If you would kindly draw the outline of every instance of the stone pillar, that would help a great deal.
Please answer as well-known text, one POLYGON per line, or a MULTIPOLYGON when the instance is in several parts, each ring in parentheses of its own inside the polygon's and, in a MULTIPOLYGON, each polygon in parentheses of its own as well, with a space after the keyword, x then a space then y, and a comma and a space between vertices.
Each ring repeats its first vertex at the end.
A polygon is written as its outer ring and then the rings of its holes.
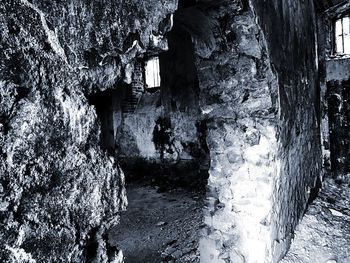
POLYGON ((315 21, 312 15, 314 11, 312 1, 298 1, 294 0, 278 1, 250 1, 250 6, 237 7, 237 1, 206 9, 204 14, 210 25, 205 36, 193 35, 198 58, 197 63, 200 85, 200 104, 203 116, 208 121, 208 146, 210 151, 211 163, 208 187, 208 202, 205 208, 205 229, 200 244, 202 262, 233 262, 264 263, 277 262, 287 250, 294 230, 306 207, 311 189, 320 173, 321 162, 320 131, 317 119, 317 107, 319 96, 316 89, 317 73, 315 45, 315 21))
POLYGON ((278 151, 277 136, 277 121, 276 106, 274 102, 276 87, 276 82, 269 67, 264 44, 259 37, 260 32, 251 12, 243 12, 239 15, 230 16, 225 28, 221 28, 226 34, 223 49, 218 48, 206 59, 198 59, 198 72, 200 81, 201 97, 201 109, 208 123, 208 135, 207 140, 211 158, 208 199, 204 217, 206 228, 200 244, 202 262, 272 262, 272 252, 273 242, 271 234, 271 223, 274 181, 278 174, 278 162, 276 155, 278 151), (231 35, 236 36, 236 41, 232 41, 231 35))

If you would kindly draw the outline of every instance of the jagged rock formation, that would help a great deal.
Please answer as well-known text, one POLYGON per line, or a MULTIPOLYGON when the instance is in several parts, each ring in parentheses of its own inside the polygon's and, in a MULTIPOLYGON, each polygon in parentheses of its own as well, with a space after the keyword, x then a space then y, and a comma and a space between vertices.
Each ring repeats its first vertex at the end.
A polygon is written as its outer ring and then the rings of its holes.
POLYGON ((163 43, 157 34, 159 22, 176 9, 175 0, 157 4, 153 1, 82 1, 78 0, 50 1, 5 0, 0 3, 0 147, 1 154, 0 171, 0 262, 119 262, 122 256, 107 245, 105 234, 109 227, 118 222, 118 211, 125 208, 126 204, 123 174, 114 160, 101 151, 98 145, 100 131, 95 109, 89 105, 87 97, 97 90, 112 89, 118 81, 128 78, 130 62, 136 55, 163 43))

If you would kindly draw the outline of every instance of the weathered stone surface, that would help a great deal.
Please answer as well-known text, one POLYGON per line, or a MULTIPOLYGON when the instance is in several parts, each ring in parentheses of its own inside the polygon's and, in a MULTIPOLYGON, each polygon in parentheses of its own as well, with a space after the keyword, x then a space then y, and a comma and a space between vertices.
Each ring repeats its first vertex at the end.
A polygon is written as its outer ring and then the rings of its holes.
POLYGON ((296 1, 252 1, 251 6, 241 10, 233 5, 225 11, 213 8, 206 11, 206 15, 214 19, 212 31, 225 33, 216 37, 216 49, 204 59, 199 55, 197 66, 200 82, 200 103, 202 111, 208 121, 208 143, 211 159, 208 200, 205 216, 206 229, 201 242, 201 254, 203 262, 276 262, 287 251, 291 235, 306 206, 310 188, 312 188, 321 168, 320 157, 320 144, 316 102, 317 98, 316 85, 317 76, 314 31, 315 20, 312 16, 313 8, 311 1, 300 3, 296 1))
POLYGON ((316 187, 317 178, 321 176, 320 127, 320 118, 319 95, 317 59, 315 33, 316 19, 313 1, 271 1, 267 6, 258 1, 253 2, 262 28, 265 34, 272 64, 278 77, 280 113, 279 148, 278 158, 281 162, 279 179, 274 186, 274 203, 271 223, 274 230, 273 234, 274 244, 274 260, 278 260, 286 252, 293 230, 303 214, 310 194, 311 188, 316 187))
MULTIPOLYGON (((248 10, 238 10, 231 6, 232 10, 228 9, 221 12, 218 18, 218 26, 226 35, 217 38, 217 49, 210 55, 209 59, 198 59, 198 65, 201 93, 201 103, 202 111, 208 121, 208 146, 210 150, 211 162, 209 182, 209 199, 208 208, 205 212, 205 222, 208 227, 201 241, 201 259, 205 262, 256 262, 269 262, 271 255, 270 222, 270 216, 272 204, 271 200, 274 180, 276 179, 277 131, 276 106, 275 101, 277 84, 269 66, 268 55, 259 26, 255 23, 253 13, 248 10), (230 35, 236 36, 233 40, 230 35)), ((206 15, 211 16, 216 13, 214 9, 206 15)))
POLYGON ((127 70, 129 62, 155 44, 153 34, 157 34, 159 22, 176 9, 176 1, 165 1, 161 4, 150 1, 37 1, 18 0, 14 1, 1 1, 0 6, 0 201, 0 262, 120 262, 123 256, 106 244, 106 230, 118 222, 118 211, 125 209, 126 203, 123 174, 114 160, 106 155, 98 146, 100 130, 95 108, 89 105, 87 97, 94 91, 114 88, 118 80, 127 79, 127 70))

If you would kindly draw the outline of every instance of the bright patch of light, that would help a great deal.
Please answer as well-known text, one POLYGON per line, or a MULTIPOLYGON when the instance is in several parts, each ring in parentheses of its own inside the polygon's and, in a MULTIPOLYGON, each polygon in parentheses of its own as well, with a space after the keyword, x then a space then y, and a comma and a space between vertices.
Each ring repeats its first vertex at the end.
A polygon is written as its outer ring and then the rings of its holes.
POLYGON ((153 88, 160 87, 160 80, 161 82, 160 75, 160 70, 159 59, 158 57, 154 57, 146 61, 145 66, 145 76, 146 88, 153 88))
POLYGON ((335 24, 335 43, 336 45, 335 49, 336 53, 341 54, 350 54, 350 17, 344 17, 342 18, 337 20, 335 24))
POLYGON ((350 54, 350 19, 349 17, 345 17, 344 19, 343 17, 343 25, 344 43, 344 53, 346 54, 350 54))
POLYGON ((337 53, 341 53, 343 52, 342 37, 342 21, 341 19, 336 21, 335 29, 336 37, 335 35, 336 39, 336 51, 337 53))

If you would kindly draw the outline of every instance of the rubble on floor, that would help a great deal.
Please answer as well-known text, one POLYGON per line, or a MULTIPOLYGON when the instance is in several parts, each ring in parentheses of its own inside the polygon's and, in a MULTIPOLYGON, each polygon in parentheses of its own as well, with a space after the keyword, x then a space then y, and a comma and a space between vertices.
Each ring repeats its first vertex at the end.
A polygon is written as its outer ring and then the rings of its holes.
POLYGON ((297 228, 290 250, 281 263, 350 263, 350 198, 350 185, 342 180, 335 180, 328 178, 323 183, 323 188, 318 197, 309 207, 303 219, 297 228))

